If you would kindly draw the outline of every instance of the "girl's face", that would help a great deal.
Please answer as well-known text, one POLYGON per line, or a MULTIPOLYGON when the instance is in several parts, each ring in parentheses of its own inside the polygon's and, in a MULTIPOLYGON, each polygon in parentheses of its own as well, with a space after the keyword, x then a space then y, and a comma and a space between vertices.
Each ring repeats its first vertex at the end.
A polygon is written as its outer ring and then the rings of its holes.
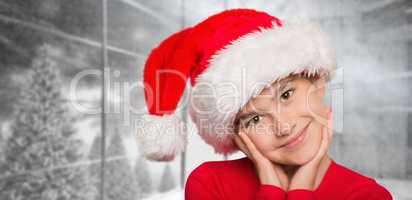
POLYGON ((327 111, 328 107, 322 103, 325 91, 325 81, 323 77, 311 79, 297 75, 293 75, 274 83, 269 87, 265 88, 258 96, 251 98, 247 104, 241 109, 236 118, 238 130, 248 134, 250 138, 263 155, 273 162, 286 165, 301 165, 309 161, 316 153, 320 147, 321 137, 321 127, 326 123, 327 111))

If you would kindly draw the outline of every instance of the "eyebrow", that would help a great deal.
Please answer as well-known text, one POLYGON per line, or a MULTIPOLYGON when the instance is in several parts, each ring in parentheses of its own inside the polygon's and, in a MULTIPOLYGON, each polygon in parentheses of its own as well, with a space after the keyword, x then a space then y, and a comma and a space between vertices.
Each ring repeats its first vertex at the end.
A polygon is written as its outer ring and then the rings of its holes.
POLYGON ((251 117, 251 116, 258 115, 267 115, 270 113, 266 112, 260 112, 252 111, 248 112, 239 114, 237 118, 240 123, 241 121, 251 117))
POLYGON ((259 113, 254 111, 250 111, 252 112, 240 113, 237 117, 237 118, 239 122, 254 115, 259 115, 259 113))
POLYGON ((276 93, 277 95, 277 92, 282 91, 288 84, 289 83, 293 81, 295 79, 291 78, 287 78, 286 82, 285 80, 284 83, 281 83, 281 87, 280 85, 279 90, 276 91, 276 93))
MULTIPOLYGON (((238 122, 240 122, 255 115, 266 115, 269 113, 265 112, 261 112, 252 111, 243 113, 241 112, 236 118, 238 122)), ((286 79, 283 83, 282 81, 280 88, 279 86, 280 91, 284 89, 287 85, 289 83, 294 80, 293 78, 289 77, 290 78, 286 78, 286 79)))

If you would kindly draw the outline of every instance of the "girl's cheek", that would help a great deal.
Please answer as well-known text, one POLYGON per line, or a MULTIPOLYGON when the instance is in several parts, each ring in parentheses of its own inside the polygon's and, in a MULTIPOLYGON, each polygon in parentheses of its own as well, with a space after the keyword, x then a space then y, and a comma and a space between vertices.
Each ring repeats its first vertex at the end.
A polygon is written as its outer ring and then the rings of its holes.
POLYGON ((254 142, 258 149, 262 151, 263 152, 268 152, 272 150, 275 145, 275 140, 274 142, 275 137, 274 135, 268 132, 264 132, 263 134, 262 132, 258 134, 254 134, 253 139, 254 142))
POLYGON ((295 97, 289 104, 283 105, 283 110, 281 110, 285 113, 294 113, 305 114, 309 113, 310 110, 306 104, 305 98, 301 97, 295 97))
POLYGON ((311 114, 312 115, 323 116, 324 114, 324 112, 327 108, 327 106, 323 103, 321 98, 318 96, 314 94, 310 94, 306 104, 306 108, 307 112, 311 114))

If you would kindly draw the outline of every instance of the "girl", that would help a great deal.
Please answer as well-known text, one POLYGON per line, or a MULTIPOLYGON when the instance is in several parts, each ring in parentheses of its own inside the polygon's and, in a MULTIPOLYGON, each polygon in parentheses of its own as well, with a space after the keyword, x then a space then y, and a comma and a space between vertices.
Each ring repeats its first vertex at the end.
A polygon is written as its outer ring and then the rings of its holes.
POLYGON ((392 200, 390 193, 372 179, 355 172, 333 161, 327 153, 333 135, 332 126, 332 113, 330 108, 326 108, 323 104, 325 78, 316 76, 310 77, 303 75, 293 75, 276 82, 269 87, 264 89, 258 96, 251 99, 247 103, 236 116, 235 124, 236 134, 234 139, 237 145, 247 157, 235 160, 206 162, 195 169, 188 178, 185 189, 185 199, 189 200, 202 199, 287 199, 291 200, 352 199, 362 200, 367 199, 392 200))
POLYGON ((392 198, 388 191, 372 179, 355 172, 335 162, 328 154, 328 149, 332 139, 332 110, 321 102, 325 94, 324 86, 332 77, 336 68, 336 58, 327 38, 318 25, 310 22, 293 22, 283 21, 266 13, 250 9, 232 9, 211 16, 200 23, 176 33, 170 36, 151 52, 144 68, 144 80, 145 98, 148 108, 149 114, 144 116, 137 133, 137 139, 141 152, 150 160, 169 161, 184 150, 187 142, 185 128, 176 109, 189 79, 192 87, 189 93, 188 106, 190 115, 204 141, 212 146, 217 153, 230 154, 240 150, 247 156, 234 160, 205 162, 191 172, 185 185, 185 200, 248 200, 257 199, 261 200, 274 199, 304 200, 375 199, 388 200, 392 198))

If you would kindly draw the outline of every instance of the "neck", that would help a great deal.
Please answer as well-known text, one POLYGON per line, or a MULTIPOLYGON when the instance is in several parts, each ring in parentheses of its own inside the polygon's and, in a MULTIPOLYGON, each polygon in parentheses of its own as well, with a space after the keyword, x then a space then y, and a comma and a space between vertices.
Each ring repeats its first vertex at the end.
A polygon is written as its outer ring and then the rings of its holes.
MULTIPOLYGON (((331 160, 329 156, 327 155, 325 155, 320 162, 318 170, 318 173, 316 174, 315 183, 315 188, 317 188, 319 186, 323 179, 331 163, 331 160)), ((283 165, 282 167, 288 178, 289 182, 293 179, 292 178, 296 172, 301 166, 299 165, 293 165, 295 166, 289 165, 283 165)))
MULTIPOLYGON (((322 159, 319 165, 318 173, 316 174, 315 183, 315 187, 313 188, 318 188, 318 187, 322 181, 331 163, 331 158, 327 155, 325 155, 322 159)), ((299 168, 302 165, 294 165, 296 166, 288 165, 282 165, 282 167, 286 175, 287 175, 288 181, 290 183, 293 176, 299 168)), ((253 169, 256 175, 258 174, 255 167, 253 167, 253 169)))

